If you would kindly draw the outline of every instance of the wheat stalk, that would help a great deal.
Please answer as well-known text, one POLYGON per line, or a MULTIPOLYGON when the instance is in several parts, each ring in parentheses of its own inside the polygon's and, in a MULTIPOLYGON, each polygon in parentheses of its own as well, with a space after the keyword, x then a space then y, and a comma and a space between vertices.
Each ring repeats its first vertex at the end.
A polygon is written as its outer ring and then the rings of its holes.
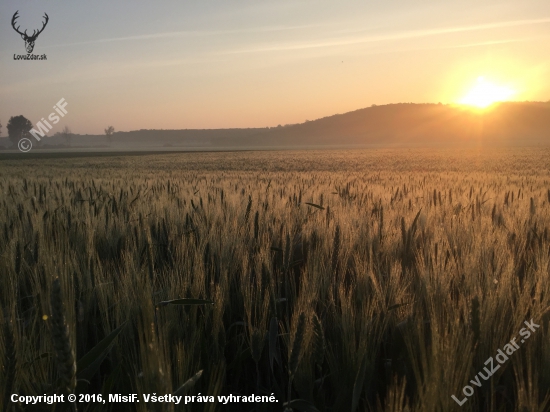
POLYGON ((300 358, 302 347, 303 340, 305 335, 306 323, 306 318, 304 313, 301 313, 299 317, 293 342, 289 360, 289 373, 292 378, 297 370, 300 358))
POLYGON ((10 397, 14 386, 16 367, 16 347, 14 339, 14 333, 12 324, 6 321, 4 324, 4 350, 5 358, 3 371, 4 375, 5 390, 4 395, 4 405, 7 405, 11 402, 10 397))
POLYGON ((73 393, 76 386, 76 365, 74 351, 71 344, 69 336, 69 328, 66 322, 62 292, 59 278, 56 278, 53 283, 50 297, 51 311, 51 332, 56 358, 60 381, 60 387, 63 392, 68 393, 73 393))

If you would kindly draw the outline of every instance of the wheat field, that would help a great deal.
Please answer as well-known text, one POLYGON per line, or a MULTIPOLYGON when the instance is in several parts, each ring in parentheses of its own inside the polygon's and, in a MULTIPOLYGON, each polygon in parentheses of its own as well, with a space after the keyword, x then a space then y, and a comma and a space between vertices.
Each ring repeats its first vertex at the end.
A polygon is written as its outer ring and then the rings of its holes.
POLYGON ((454 150, 388 149, 366 150, 146 154, 130 156, 1 159, 0 164, 0 367, 0 410, 161 411, 497 411, 550 411, 550 150, 546 148, 489 149, 481 148, 454 150), (139 394, 196 396, 188 405, 168 403, 89 403, 25 406, 10 402, 11 395, 74 394, 139 394), (512 340, 530 319, 540 327, 488 378, 486 361, 512 340), (217 396, 271 396, 278 402, 222 404, 217 396), (487 379, 471 384, 480 371, 487 379), (467 384, 474 389, 470 397, 462 391, 467 384))

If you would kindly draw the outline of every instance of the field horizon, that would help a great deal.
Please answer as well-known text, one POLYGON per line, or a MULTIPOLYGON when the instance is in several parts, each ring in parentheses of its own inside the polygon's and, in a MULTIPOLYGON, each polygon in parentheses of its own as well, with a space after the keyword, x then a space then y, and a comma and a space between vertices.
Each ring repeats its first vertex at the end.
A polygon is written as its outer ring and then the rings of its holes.
MULTIPOLYGON (((484 146, 505 147, 541 145, 550 147, 550 102, 500 102, 483 109, 469 107, 465 105, 446 105, 434 103, 419 104, 405 103, 377 105, 302 123, 261 128, 151 130, 117 131, 109 138, 105 135, 82 135, 72 131, 70 137, 59 134, 51 136, 43 135, 39 141, 28 135, 34 150, 55 151, 144 151, 148 150, 165 151, 187 151, 210 150, 215 151, 248 150, 261 150, 337 148, 424 147, 467 147, 484 146)), ((0 146, 7 150, 14 144, 7 137, 0 140, 0 146)))

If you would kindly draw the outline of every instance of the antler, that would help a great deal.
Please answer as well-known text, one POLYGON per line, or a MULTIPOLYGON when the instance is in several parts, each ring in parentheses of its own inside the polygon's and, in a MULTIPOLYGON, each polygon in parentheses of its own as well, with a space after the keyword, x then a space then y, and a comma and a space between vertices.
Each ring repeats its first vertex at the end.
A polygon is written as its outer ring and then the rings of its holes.
POLYGON ((33 36, 31 37, 35 37, 37 36, 43 31, 47 24, 49 20, 48 14, 44 13, 45 21, 43 24, 43 26, 35 35, 33 31, 33 36))
POLYGON ((16 12, 12 18, 12 26, 16 32, 28 39, 34 39, 43 31, 47 24, 49 20, 49 16, 45 12, 44 14, 45 22, 43 22, 43 27, 39 30, 38 31, 34 30, 32 35, 28 36, 27 31, 26 29, 25 32, 18 31, 20 26, 15 27, 16 21, 16 20, 19 16, 18 15, 18 11, 16 11, 16 12))
POLYGON ((23 36, 26 36, 26 30, 23 34, 20 30, 19 32, 19 28, 20 26, 15 27, 16 20, 19 16, 18 15, 18 11, 16 11, 12 18, 12 26, 16 32, 23 36))
POLYGON ((35 38, 43 31, 47 24, 49 20, 48 14, 44 13, 45 21, 42 28, 36 32, 36 30, 33 31, 33 35, 29 37, 33 39, 35 38))

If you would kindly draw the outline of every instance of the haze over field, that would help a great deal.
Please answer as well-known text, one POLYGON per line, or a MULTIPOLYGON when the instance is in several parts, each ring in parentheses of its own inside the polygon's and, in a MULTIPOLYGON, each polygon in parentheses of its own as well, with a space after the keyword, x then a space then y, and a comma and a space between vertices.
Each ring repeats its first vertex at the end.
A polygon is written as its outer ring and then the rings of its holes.
MULTIPOLYGON (((303 123, 266 128, 161 130, 144 130, 124 132, 116 132, 110 140, 104 135, 73 135, 69 145, 62 136, 44 137, 36 147, 46 149, 99 149, 103 151, 162 150, 231 150, 254 149, 303 148, 411 146, 458 146, 487 145, 509 146, 550 145, 550 103, 500 103, 486 111, 473 111, 462 106, 450 106, 438 104, 399 104, 371 107, 303 123)), ((9 145, 9 139, 0 139, 0 144, 9 145)))
POLYGON ((23 114, 34 124, 52 111, 52 106, 63 97, 68 103, 69 115, 53 127, 53 134, 68 125, 77 134, 102 134, 105 127, 113 124, 116 130, 172 129, 262 128, 303 122, 371 106, 403 102, 462 103, 478 106, 488 105, 495 100, 546 101, 550 98, 550 55, 546 52, 550 38, 550 3, 544 0, 474 2, 391 1, 377 4, 350 2, 310 1, 177 3, 171 2, 154 3, 142 1, 131 3, 99 1, 92 4, 67 4, 32 1, 23 3, 10 0, 1 2, 0 55, 3 76, 0 80, 0 121, 5 126, 9 117, 23 114), (45 61, 14 61, 14 54, 24 54, 24 42, 11 26, 11 18, 18 9, 20 29, 39 29, 45 12, 49 17, 48 25, 37 39, 34 53, 48 55, 45 61))

